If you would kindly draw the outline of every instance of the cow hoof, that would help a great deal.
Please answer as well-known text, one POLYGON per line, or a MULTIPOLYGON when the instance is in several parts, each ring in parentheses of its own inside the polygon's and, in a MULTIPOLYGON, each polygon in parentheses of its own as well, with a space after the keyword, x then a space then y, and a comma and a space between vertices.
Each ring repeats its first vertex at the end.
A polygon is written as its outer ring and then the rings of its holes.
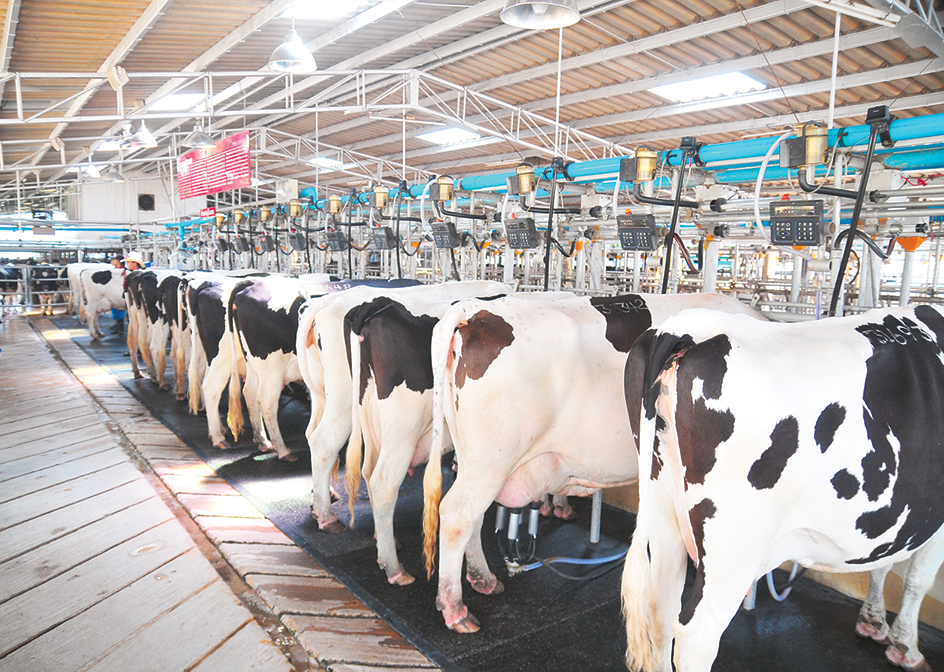
POLYGON ((494 584, 485 579, 474 579, 470 576, 467 575, 467 579, 474 590, 479 593, 485 595, 493 595, 502 593, 504 590, 504 584, 493 576, 494 584))
POLYGON ((901 667, 909 672, 931 672, 931 668, 924 658, 922 654, 916 650, 916 656, 909 656, 907 645, 901 642, 894 642, 889 645, 885 653, 887 659, 893 664, 901 667))
POLYGON ((394 575, 387 577, 388 582, 392 585, 406 586, 414 582, 415 578, 404 570, 394 575))
POLYGON ((134 378, 137 379, 141 379, 144 377, 141 373, 136 371, 135 373, 134 371, 134 378))
POLYGON ((322 530, 330 534, 335 534, 346 531, 346 526, 339 520, 336 519, 328 523, 323 526, 320 526, 322 530))
MULTIPOLYGON (((444 612, 444 618, 449 629, 458 633, 465 634, 469 634, 474 633, 480 630, 480 624, 476 617, 469 613, 467 607, 463 605, 462 610, 457 613, 452 619, 444 612)), ((439 600, 437 600, 437 607, 441 606, 439 600)))
POLYGON ((163 391, 169 391, 172 389, 170 384, 165 383, 160 385, 160 389, 163 391))
POLYGON ((578 513, 568 506, 564 507, 554 506, 554 516, 568 522, 576 521, 578 517, 578 513))
POLYGON ((188 398, 187 394, 183 393, 179 393, 175 395, 175 397, 176 401, 181 402, 187 402, 188 398))
POLYGON ((225 440, 219 440, 221 441, 214 442, 213 445, 215 447, 222 450, 227 450, 231 448, 232 444, 225 440))
POLYGON ((287 454, 279 456, 279 460, 285 462, 294 462, 298 460, 298 457, 293 453, 289 452, 287 454))
POLYGON ((859 614, 856 625, 856 634, 861 637, 870 639, 882 645, 888 645, 887 636, 889 629, 888 624, 880 620, 874 620, 863 614, 859 614))

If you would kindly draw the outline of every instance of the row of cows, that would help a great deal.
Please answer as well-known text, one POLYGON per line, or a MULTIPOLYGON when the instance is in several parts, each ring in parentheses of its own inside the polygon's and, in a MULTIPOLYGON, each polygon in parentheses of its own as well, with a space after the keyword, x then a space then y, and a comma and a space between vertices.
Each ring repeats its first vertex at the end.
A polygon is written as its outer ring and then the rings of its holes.
POLYGON ((242 393, 256 444, 293 460, 278 430, 277 401, 284 384, 304 380, 312 400, 311 422, 306 430, 313 473, 313 515, 326 533, 346 530, 331 505, 331 476, 345 443, 350 501, 362 477, 367 481, 377 536, 378 563, 391 584, 405 585, 415 580, 398 559, 392 521, 399 486, 414 466, 429 462, 424 478, 427 573, 431 573, 439 540, 438 606, 449 629, 464 633, 480 629, 462 600, 462 564, 472 590, 495 595, 504 589, 486 562, 481 543, 482 519, 491 502, 519 508, 548 495, 579 495, 640 480, 640 511, 622 582, 630 669, 671 671, 673 646, 676 670, 710 670, 722 634, 752 582, 786 560, 833 571, 871 571, 872 588, 860 614, 856 632, 886 644, 888 659, 910 670, 926 666, 917 646, 917 610, 944 556, 943 435, 944 317, 932 307, 874 311, 861 316, 794 325, 771 323, 731 298, 714 295, 579 297, 564 293, 516 294, 497 282, 450 283, 434 286, 350 286, 319 276, 230 275, 85 268, 76 274, 88 301, 89 327, 95 337, 93 314, 126 297, 129 314, 128 344, 137 376, 139 351, 153 381, 164 386, 164 355, 169 337, 177 398, 187 398, 192 412, 205 408, 212 443, 228 447, 219 401, 229 388, 227 424, 234 437, 243 432, 242 393), (903 607, 889 630, 880 590, 890 564, 910 557, 903 607), (460 469, 451 490, 441 496, 441 457, 454 447, 460 469), (696 564, 696 585, 684 604, 680 601, 688 558, 696 564))

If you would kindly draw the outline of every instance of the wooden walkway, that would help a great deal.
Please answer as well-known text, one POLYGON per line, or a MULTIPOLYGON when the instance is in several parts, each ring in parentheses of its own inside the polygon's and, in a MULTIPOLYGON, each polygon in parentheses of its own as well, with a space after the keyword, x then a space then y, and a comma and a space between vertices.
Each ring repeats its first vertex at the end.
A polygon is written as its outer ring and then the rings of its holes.
POLYGON ((0 672, 55 669, 64 672, 84 670, 232 672, 243 670, 357 672, 390 672, 436 668, 260 514, 134 399, 109 372, 94 362, 61 330, 47 320, 8 317, 0 327, 0 672))

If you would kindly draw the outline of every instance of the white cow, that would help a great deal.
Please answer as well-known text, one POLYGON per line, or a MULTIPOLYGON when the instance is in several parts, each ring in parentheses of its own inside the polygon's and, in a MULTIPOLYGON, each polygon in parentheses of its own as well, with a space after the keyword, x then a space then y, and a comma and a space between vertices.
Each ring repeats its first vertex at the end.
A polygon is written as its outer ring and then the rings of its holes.
POLYGON ((703 311, 691 311, 666 321, 658 332, 635 348, 626 368, 627 400, 642 399, 639 428, 640 508, 622 583, 630 669, 670 671, 673 639, 675 668, 680 672, 708 672, 716 656, 721 636, 753 581, 789 559, 825 572, 872 571, 873 588, 860 614, 858 632, 887 643, 886 657, 906 669, 928 669, 917 646, 917 611, 944 557, 944 411, 944 316, 938 308, 918 306, 800 324, 765 323, 703 311), (910 558, 902 607, 889 631, 879 588, 889 565, 910 558), (693 592, 679 610, 688 557, 697 563, 693 592))
POLYGON ((436 529, 441 517, 439 586, 437 604, 449 628, 461 632, 477 632, 478 623, 463 604, 461 578, 463 552, 467 560, 467 580, 479 594, 497 594, 504 589, 485 561, 480 534, 483 516, 493 500, 506 507, 526 507, 546 493, 585 496, 600 488, 635 483, 638 469, 623 393, 623 366, 634 340, 649 327, 686 308, 701 306, 731 312, 758 315, 733 299, 716 295, 628 295, 541 302, 508 297, 494 301, 463 301, 446 313, 434 330, 432 349, 434 384, 433 446, 424 478, 425 506, 424 523, 427 572, 432 573, 436 529), (458 477, 440 504, 443 418, 452 436, 459 465, 458 477))
POLYGON ((124 269, 115 268, 110 265, 105 265, 105 269, 87 268, 81 270, 80 277, 86 299, 86 318, 90 334, 94 340, 98 340, 104 336, 98 325, 99 313, 113 309, 126 310, 127 306, 123 294, 123 279, 124 269))
POLYGON ((92 263, 80 262, 67 265, 67 276, 70 294, 69 313, 76 315, 80 322, 86 322, 85 310, 86 300, 84 285, 81 279, 81 272, 87 269, 91 269, 95 271, 106 270, 114 267, 110 264, 104 263, 92 263))

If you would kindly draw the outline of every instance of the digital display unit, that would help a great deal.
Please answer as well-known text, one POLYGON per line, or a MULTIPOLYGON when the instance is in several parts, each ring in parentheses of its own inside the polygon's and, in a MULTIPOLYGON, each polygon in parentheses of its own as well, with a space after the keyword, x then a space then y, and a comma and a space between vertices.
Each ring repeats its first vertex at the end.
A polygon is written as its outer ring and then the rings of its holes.
POLYGON ((460 247, 460 239, 454 222, 439 221, 431 223, 433 234, 434 243, 437 248, 444 249, 454 249, 460 247))
POLYGON ((809 201, 775 201, 770 203, 770 221, 771 243, 775 245, 792 246, 815 246, 822 245, 824 241, 823 200, 811 200, 809 201))
POLYGON ((373 244, 376 249, 384 250, 395 249, 397 242, 396 237, 391 227, 386 226, 371 228, 371 232, 373 244))
POLYGON ((654 251, 658 246, 660 241, 656 227, 654 215, 648 214, 644 215, 617 215, 617 227, 622 249, 632 251, 654 251))
POLYGON ((539 238, 533 218, 516 218, 504 220, 504 225, 509 246, 514 249, 533 249, 539 247, 539 238))
POLYGON ((343 232, 338 230, 328 230, 326 233, 326 242, 329 250, 334 251, 344 251, 348 249, 349 243, 343 232))

